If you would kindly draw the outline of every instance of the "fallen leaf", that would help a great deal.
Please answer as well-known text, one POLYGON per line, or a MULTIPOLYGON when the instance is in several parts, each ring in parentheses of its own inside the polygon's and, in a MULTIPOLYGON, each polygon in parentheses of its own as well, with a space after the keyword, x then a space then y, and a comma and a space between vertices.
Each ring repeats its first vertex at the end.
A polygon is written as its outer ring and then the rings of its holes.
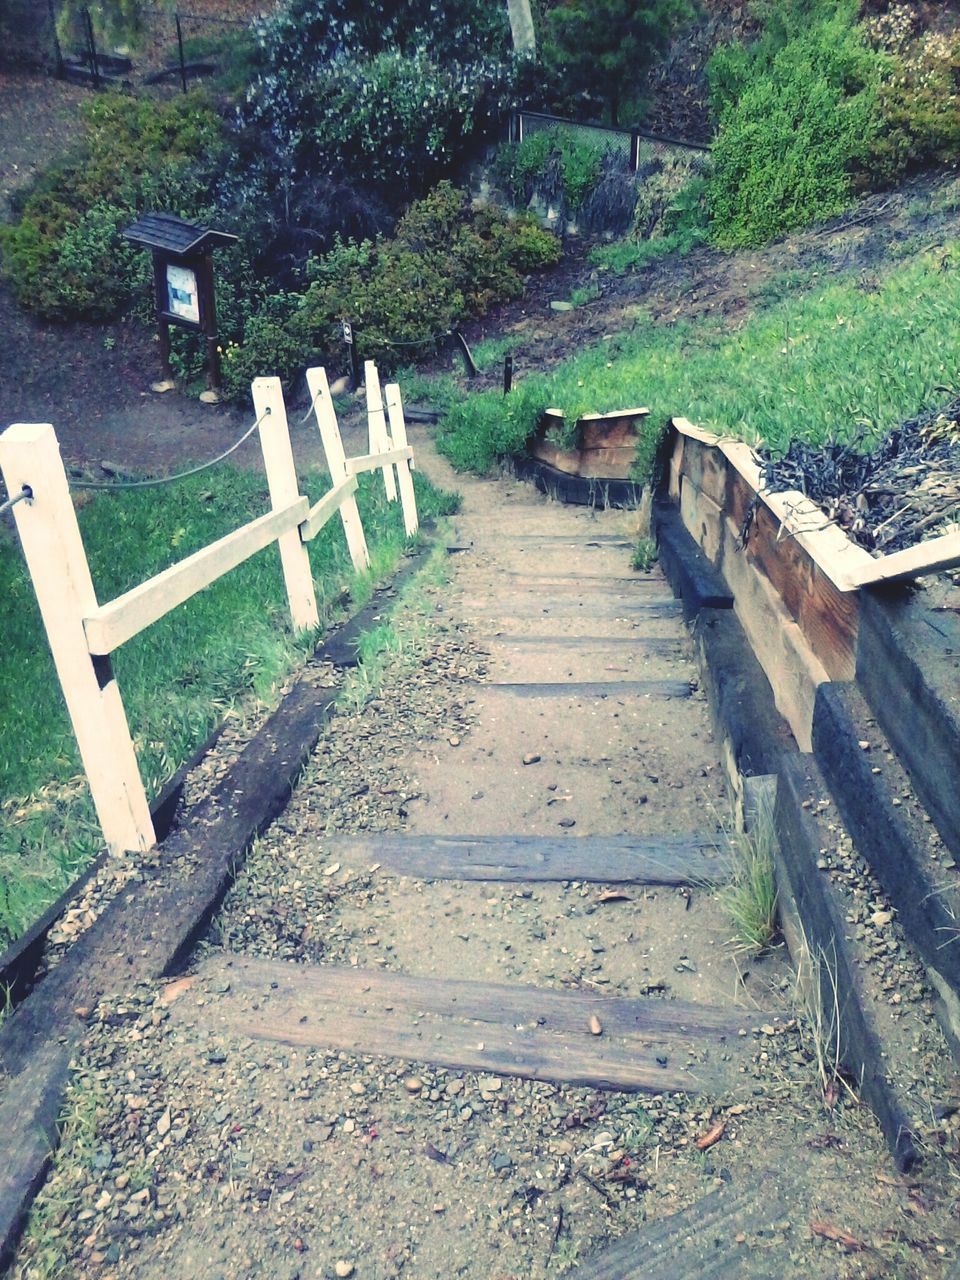
POLYGON ((603 891, 597 898, 598 903, 603 903, 627 901, 633 900, 629 894, 621 890, 612 890, 603 891))
POLYGON ((810 1229, 814 1235, 839 1243, 847 1250, 851 1252, 865 1251, 866 1247, 864 1243, 849 1233, 824 1220, 811 1220, 810 1229))
POLYGON ((721 1138, 725 1131, 725 1122, 718 1121, 702 1135, 696 1139, 695 1145, 701 1151, 705 1151, 717 1143, 721 1138))

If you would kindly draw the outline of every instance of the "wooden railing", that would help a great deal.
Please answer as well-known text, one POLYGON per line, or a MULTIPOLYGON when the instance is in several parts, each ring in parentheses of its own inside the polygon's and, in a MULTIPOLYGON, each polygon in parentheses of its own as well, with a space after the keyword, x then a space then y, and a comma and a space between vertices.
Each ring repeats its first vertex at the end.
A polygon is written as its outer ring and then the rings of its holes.
POLYGON ((333 487, 313 506, 300 492, 281 384, 278 378, 258 378, 251 386, 272 510, 104 604, 98 603, 53 425, 16 423, 0 435, 0 468, 9 494, 29 493, 12 510, 104 838, 112 852, 152 847, 155 834, 120 693, 109 657, 116 648, 269 545, 277 542, 292 625, 298 630, 314 630, 320 622, 307 545, 338 512, 352 563, 358 573, 370 567, 370 559, 356 497, 358 473, 381 469, 388 501, 400 499, 406 535, 416 534, 418 522, 412 477, 413 451, 408 445, 399 389, 394 383, 386 388, 388 423, 375 364, 366 362, 369 453, 347 459, 324 369, 308 370, 308 388, 333 487))

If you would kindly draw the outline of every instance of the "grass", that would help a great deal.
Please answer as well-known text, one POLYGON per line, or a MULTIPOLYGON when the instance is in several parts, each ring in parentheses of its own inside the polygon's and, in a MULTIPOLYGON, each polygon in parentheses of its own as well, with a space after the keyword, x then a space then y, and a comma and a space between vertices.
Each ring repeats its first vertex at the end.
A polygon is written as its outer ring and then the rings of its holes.
POLYGON ((854 275, 758 309, 733 333, 713 319, 664 325, 639 318, 632 331, 580 352, 547 373, 525 377, 506 400, 497 392, 480 393, 449 407, 438 432, 438 445, 458 469, 486 472, 499 457, 520 451, 547 406, 560 405, 570 421, 584 412, 603 412, 641 403, 650 406, 649 428, 639 442, 636 473, 641 480, 651 474, 661 429, 671 415, 685 416, 707 428, 782 450, 794 437, 816 442, 835 438, 869 445, 905 417, 943 401, 960 379, 960 330, 955 319, 960 309, 960 244, 955 242, 894 265, 873 291, 866 291, 854 275))
MULTIPOLYGON (((315 637, 295 634, 290 627, 276 549, 269 547, 119 649, 113 662, 148 796, 153 794, 223 718, 272 701, 281 682, 310 651, 315 637)), ((28 575, 14 535, 0 532, 0 595, 5 603, 0 650, 0 703, 3 707, 0 765, 0 946, 21 932, 100 850, 100 836, 28 575)), ((270 508, 264 479, 255 473, 225 468, 212 477, 198 476, 169 488, 96 495, 81 506, 78 516, 99 600, 111 598, 270 508)), ((387 508, 379 475, 362 476, 359 499, 373 564, 370 574, 354 575, 338 519, 329 522, 309 547, 321 613, 329 620, 340 610, 346 593, 357 604, 369 597, 375 578, 392 568, 405 543, 398 506, 387 508)), ((414 473, 421 520, 449 511, 452 500, 414 473)), ((303 477, 304 492, 315 500, 330 488, 327 476, 318 472, 303 477)))
POLYGON ((672 254, 685 254, 705 241, 705 234, 694 234, 688 229, 641 239, 629 237, 592 247, 587 260, 600 270, 616 275, 622 275, 637 271, 651 262, 672 254))
POLYGON ((736 833, 730 843, 730 878, 716 890, 718 903, 728 916, 733 928, 733 944, 740 951, 756 953, 768 946, 776 934, 777 895, 774 862, 774 851, 776 839, 772 807, 768 802, 757 806, 748 830, 736 833))
POLYGON ((631 558, 631 567, 638 572, 647 573, 652 569, 658 558, 656 541, 648 536, 640 536, 635 544, 631 558))

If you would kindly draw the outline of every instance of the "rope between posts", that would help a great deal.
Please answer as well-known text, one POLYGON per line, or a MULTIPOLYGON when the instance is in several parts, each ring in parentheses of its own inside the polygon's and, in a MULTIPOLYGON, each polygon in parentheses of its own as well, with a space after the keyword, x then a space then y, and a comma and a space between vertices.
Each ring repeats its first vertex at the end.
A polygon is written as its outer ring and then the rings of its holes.
POLYGON ((20 493, 0 504, 0 515, 4 514, 10 510, 21 501, 32 499, 33 495, 32 488, 28 485, 23 485, 21 489, 20 493))
POLYGON ((80 490, 98 490, 103 491, 157 487, 176 482, 203 472, 217 465, 241 447, 272 411, 269 407, 231 446, 215 457, 184 471, 163 477, 134 481, 112 481, 102 482, 69 479, 70 488, 80 490))

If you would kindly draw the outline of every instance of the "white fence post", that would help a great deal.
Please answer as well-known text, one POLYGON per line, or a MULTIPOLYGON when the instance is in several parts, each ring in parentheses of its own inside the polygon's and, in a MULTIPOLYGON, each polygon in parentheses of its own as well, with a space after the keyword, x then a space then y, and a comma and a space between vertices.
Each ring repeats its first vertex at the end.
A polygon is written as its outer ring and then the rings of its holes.
MULTIPOLYGON (((301 497, 293 458, 281 381, 274 376, 255 379, 251 385, 256 417, 261 420, 259 433, 271 502, 274 510, 284 509, 301 497)), ((294 528, 278 537, 278 543, 293 627, 299 630, 314 630, 319 624, 319 616, 307 547, 301 539, 298 529, 294 528)))
POLYGON ((34 498, 13 508, 16 524, 104 839, 113 853, 150 848, 156 840, 122 701, 107 657, 91 658, 82 620, 97 610, 97 601, 54 429, 50 424, 13 424, 0 437, 0 468, 10 495, 29 485, 34 498))
MULTIPOLYGON (((347 478, 345 454, 325 371, 322 367, 308 369, 306 374, 311 403, 314 408, 332 482, 335 487, 347 478)), ((351 495, 344 500, 340 507, 340 514, 351 559, 355 570, 360 573, 370 567, 370 559, 356 498, 351 495)))
MULTIPOLYGON (((368 359, 364 364, 364 374, 368 417, 369 453, 374 454, 387 452, 393 447, 387 428, 378 372, 374 361, 368 359)), ((386 497, 388 501, 397 501, 397 488, 392 464, 382 468, 386 497)))
MULTIPOLYGON (((413 480, 410 462, 397 463, 397 473, 406 534, 409 538, 416 533, 418 528, 418 518, 413 480)), ((408 443, 399 385, 395 383, 385 385, 385 395, 390 427, 390 434, 395 448, 406 448, 408 443)))

